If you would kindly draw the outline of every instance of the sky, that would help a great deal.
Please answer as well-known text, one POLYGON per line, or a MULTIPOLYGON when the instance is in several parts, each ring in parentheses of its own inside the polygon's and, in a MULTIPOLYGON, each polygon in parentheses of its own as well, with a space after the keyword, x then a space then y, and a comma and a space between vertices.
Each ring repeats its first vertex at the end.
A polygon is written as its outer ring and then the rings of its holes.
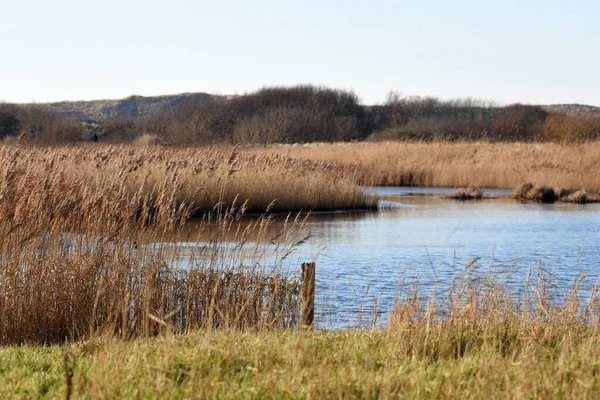
POLYGON ((471 97, 506 104, 518 102, 535 104, 578 103, 600 106, 600 1, 519 0, 337 1, 132 1, 0 0, 0 100, 8 102, 38 102, 121 98, 131 95, 155 95, 188 92, 206 92, 216 94, 240 94, 268 86, 314 84, 354 91, 365 104, 383 103, 390 90, 405 95, 435 96, 444 99, 471 97))

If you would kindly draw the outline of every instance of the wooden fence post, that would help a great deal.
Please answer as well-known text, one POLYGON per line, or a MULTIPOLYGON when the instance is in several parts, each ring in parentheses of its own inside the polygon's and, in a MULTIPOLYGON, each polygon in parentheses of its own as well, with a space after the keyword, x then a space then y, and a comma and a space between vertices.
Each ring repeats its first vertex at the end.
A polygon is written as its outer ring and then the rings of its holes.
POLYGON ((314 305, 315 291, 315 278, 316 264, 313 262, 309 263, 304 263, 301 265, 302 273, 301 299, 302 305, 301 329, 313 330, 314 326, 314 311, 315 303, 314 305))

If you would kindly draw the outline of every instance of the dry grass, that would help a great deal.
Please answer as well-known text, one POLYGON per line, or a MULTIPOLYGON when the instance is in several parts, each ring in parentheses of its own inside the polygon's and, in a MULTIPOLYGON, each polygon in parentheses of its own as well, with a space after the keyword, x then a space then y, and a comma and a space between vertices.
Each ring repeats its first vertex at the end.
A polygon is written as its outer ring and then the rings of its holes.
POLYGON ((278 154, 296 159, 331 163, 362 184, 373 185, 408 185, 454 187, 514 188, 525 182, 553 187, 582 188, 593 191, 600 190, 600 175, 595 172, 600 170, 600 141, 581 144, 529 143, 491 143, 481 142, 415 142, 349 143, 269 146, 267 154, 278 154))
MULTIPOLYGON (((50 343, 86 338, 105 331, 126 338, 155 334, 167 327, 175 332, 185 332, 198 328, 215 328, 219 327, 268 329, 295 326, 298 312, 298 282, 290 276, 282 266, 285 258, 305 239, 298 231, 304 220, 291 218, 277 232, 270 229, 273 217, 263 215, 244 230, 240 222, 246 206, 219 202, 212 217, 207 215, 199 224, 198 236, 188 240, 204 243, 182 259, 182 245, 168 243, 170 238, 185 224, 195 206, 180 195, 186 185, 176 161, 159 152, 151 153, 124 148, 78 149, 32 149, 20 147, 1 147, 0 158, 4 169, 0 177, 0 312, 0 344, 29 342, 50 343), (163 170, 151 170, 161 178, 150 178, 150 167, 141 181, 136 181, 133 170, 145 167, 139 156, 164 157, 163 170), (279 243, 277 253, 260 243, 265 241, 279 243), (94 174, 89 164, 106 162, 106 167, 98 166, 94 174), (257 243, 248 252, 244 246, 250 241, 257 243), (273 271, 263 269, 270 263, 273 271), (232 240, 238 247, 230 249, 232 240)), ((222 163, 232 168, 234 153, 222 163)), ((229 169, 222 178, 224 190, 229 169)), ((203 187, 196 191, 202 197, 203 187)))
MULTIPOLYGON (((263 152, 239 149, 232 155, 232 148, 228 146, 218 146, 199 149, 168 149, 157 147, 107 146, 92 146, 73 148, 22 148, 19 157, 29 159, 34 170, 42 171, 51 164, 58 168, 66 181, 95 181, 101 179, 113 179, 121 174, 125 190, 130 194, 139 191, 141 196, 149 196, 154 190, 159 190, 172 181, 177 181, 177 190, 171 193, 176 204, 183 205, 195 214, 210 211, 220 201, 224 207, 231 206, 235 201, 247 211, 263 213, 267 208, 273 211, 306 210, 327 210, 361 208, 371 208, 375 205, 356 185, 351 176, 341 176, 329 163, 297 160, 278 155, 268 155, 263 152)), ((1 146, 0 158, 9 157, 15 149, 10 146, 1 146)))
POLYGON ((562 188, 553 188, 545 186, 535 186, 530 183, 526 183, 519 186, 513 193, 513 197, 520 200, 528 200, 540 202, 553 202, 558 201, 576 203, 585 203, 600 202, 600 195, 596 193, 588 193, 584 190, 569 190, 562 188))
POLYGON ((390 328, 406 346, 406 350, 414 354, 419 352, 421 357, 458 357, 483 347, 500 351, 504 355, 519 356, 519 347, 527 345, 528 341, 535 340, 559 343, 564 340, 571 340, 590 329, 594 336, 598 335, 596 329, 600 323, 600 294, 597 281, 594 287, 582 289, 585 276, 577 277, 570 287, 556 285, 552 274, 541 268, 536 272, 531 269, 522 286, 515 289, 506 283, 511 273, 483 271, 475 260, 466 265, 463 271, 453 276, 451 286, 442 293, 424 298, 420 296, 418 286, 407 286, 397 295, 395 308, 389 317, 390 328))
POLYGON ((451 194, 447 197, 454 199, 459 200, 479 200, 483 198, 484 194, 482 190, 478 188, 474 187, 468 188, 461 188, 457 189, 451 194))

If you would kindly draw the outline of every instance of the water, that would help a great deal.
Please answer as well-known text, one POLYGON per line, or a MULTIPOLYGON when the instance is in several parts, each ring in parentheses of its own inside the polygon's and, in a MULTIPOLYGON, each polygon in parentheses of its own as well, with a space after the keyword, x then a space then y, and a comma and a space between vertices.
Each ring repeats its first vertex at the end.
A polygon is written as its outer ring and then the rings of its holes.
MULTIPOLYGON (((315 237, 304 251, 306 257, 317 261, 317 318, 321 324, 332 327, 356 323, 362 309, 362 321, 369 320, 377 303, 381 303, 377 317, 384 323, 386 312, 392 305, 399 282, 419 281, 422 293, 443 292, 455 274, 461 271, 467 263, 479 257, 478 265, 487 270, 500 271, 512 270, 507 284, 517 287, 522 285, 531 268, 542 267, 554 275, 553 283, 568 290, 575 277, 585 272, 589 275, 588 283, 593 283, 600 271, 600 204, 585 205, 561 203, 547 204, 523 203, 508 199, 461 202, 432 196, 418 197, 407 195, 416 192, 413 188, 384 188, 380 192, 387 201, 400 203, 405 206, 373 213, 357 213, 313 216, 307 225, 315 237)), ((448 194, 446 189, 421 190, 428 194, 448 194)), ((493 194, 505 194, 508 192, 498 191, 493 194)))
MULTIPOLYGON (((600 271, 600 204, 574 204, 560 203, 548 204, 524 203, 509 199, 493 199, 478 201, 457 201, 438 197, 449 190, 443 189, 388 188, 377 190, 385 201, 398 207, 375 212, 315 214, 308 221, 306 227, 314 237, 296 255, 298 261, 313 261, 317 262, 316 319, 318 326, 330 328, 352 325, 369 321, 374 314, 382 324, 401 282, 419 282, 421 293, 441 293, 449 284, 453 275, 463 270, 466 264, 477 258, 481 270, 512 271, 507 281, 509 286, 521 287, 531 268, 542 267, 553 275, 553 284, 568 290, 575 277, 585 272, 589 275, 588 284, 593 283, 600 271), (421 196, 410 195, 420 191, 421 196)), ((493 191, 498 195, 507 195, 507 191, 493 191)))

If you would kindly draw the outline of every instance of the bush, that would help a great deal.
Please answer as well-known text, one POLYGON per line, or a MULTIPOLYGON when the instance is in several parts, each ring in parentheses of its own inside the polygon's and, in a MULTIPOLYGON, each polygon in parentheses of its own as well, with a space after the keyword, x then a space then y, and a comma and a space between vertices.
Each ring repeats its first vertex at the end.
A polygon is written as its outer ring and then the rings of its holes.
POLYGON ((245 132, 244 137, 252 138, 258 143, 283 142, 299 142, 348 140, 363 139, 369 132, 365 110, 358 104, 358 99, 354 93, 345 91, 309 86, 297 86, 289 88, 266 88, 254 93, 232 99, 228 106, 232 120, 236 122, 233 132, 234 141, 241 131, 245 132), (258 121, 263 122, 266 126, 256 131, 258 121), (248 127, 254 127, 254 133, 249 134, 248 127))
POLYGON ((442 101, 432 97, 416 97, 402 98, 394 93, 389 93, 387 102, 382 106, 373 107, 371 111, 374 129, 377 130, 370 139, 377 140, 397 139, 402 140, 431 140, 435 139, 446 140, 469 139, 478 139, 487 137, 492 125, 494 117, 497 112, 493 105, 476 100, 469 99, 442 101))
POLYGON ((543 123, 549 114, 539 106, 534 106, 518 104, 503 107, 499 112, 492 129, 492 138, 498 140, 533 140, 541 138, 543 123))
POLYGON ((144 147, 158 145, 160 142, 159 137, 155 135, 145 134, 133 140, 133 144, 137 146, 144 147))
POLYGON ((84 131, 80 123, 74 120, 66 118, 58 114, 45 105, 31 104, 26 105, 4 104, 0 109, 0 138, 7 136, 16 136, 26 126, 30 125, 30 130, 25 140, 42 144, 55 144, 80 141, 85 140, 84 131))
POLYGON ((600 117, 588 115, 550 114, 546 120, 543 127, 543 135, 546 140, 561 142, 574 142, 590 140, 597 140, 600 136, 600 117))
POLYGON ((10 113, 0 111, 0 138, 3 138, 7 136, 16 136, 19 132, 20 122, 16 116, 10 113))
POLYGON ((108 121, 103 124, 101 135, 102 141, 112 141, 117 142, 128 141, 132 141, 145 134, 143 127, 139 126, 134 119, 122 118, 108 121))
POLYGON ((219 141, 254 143, 279 143, 348 140, 364 139, 371 131, 369 116, 354 93, 313 86, 296 86, 294 87, 283 87, 265 88, 253 93, 230 98, 215 98, 208 100, 186 102, 176 109, 165 111, 159 117, 149 119, 158 123, 159 128, 149 131, 163 136, 166 142, 177 143, 203 144, 219 141))

